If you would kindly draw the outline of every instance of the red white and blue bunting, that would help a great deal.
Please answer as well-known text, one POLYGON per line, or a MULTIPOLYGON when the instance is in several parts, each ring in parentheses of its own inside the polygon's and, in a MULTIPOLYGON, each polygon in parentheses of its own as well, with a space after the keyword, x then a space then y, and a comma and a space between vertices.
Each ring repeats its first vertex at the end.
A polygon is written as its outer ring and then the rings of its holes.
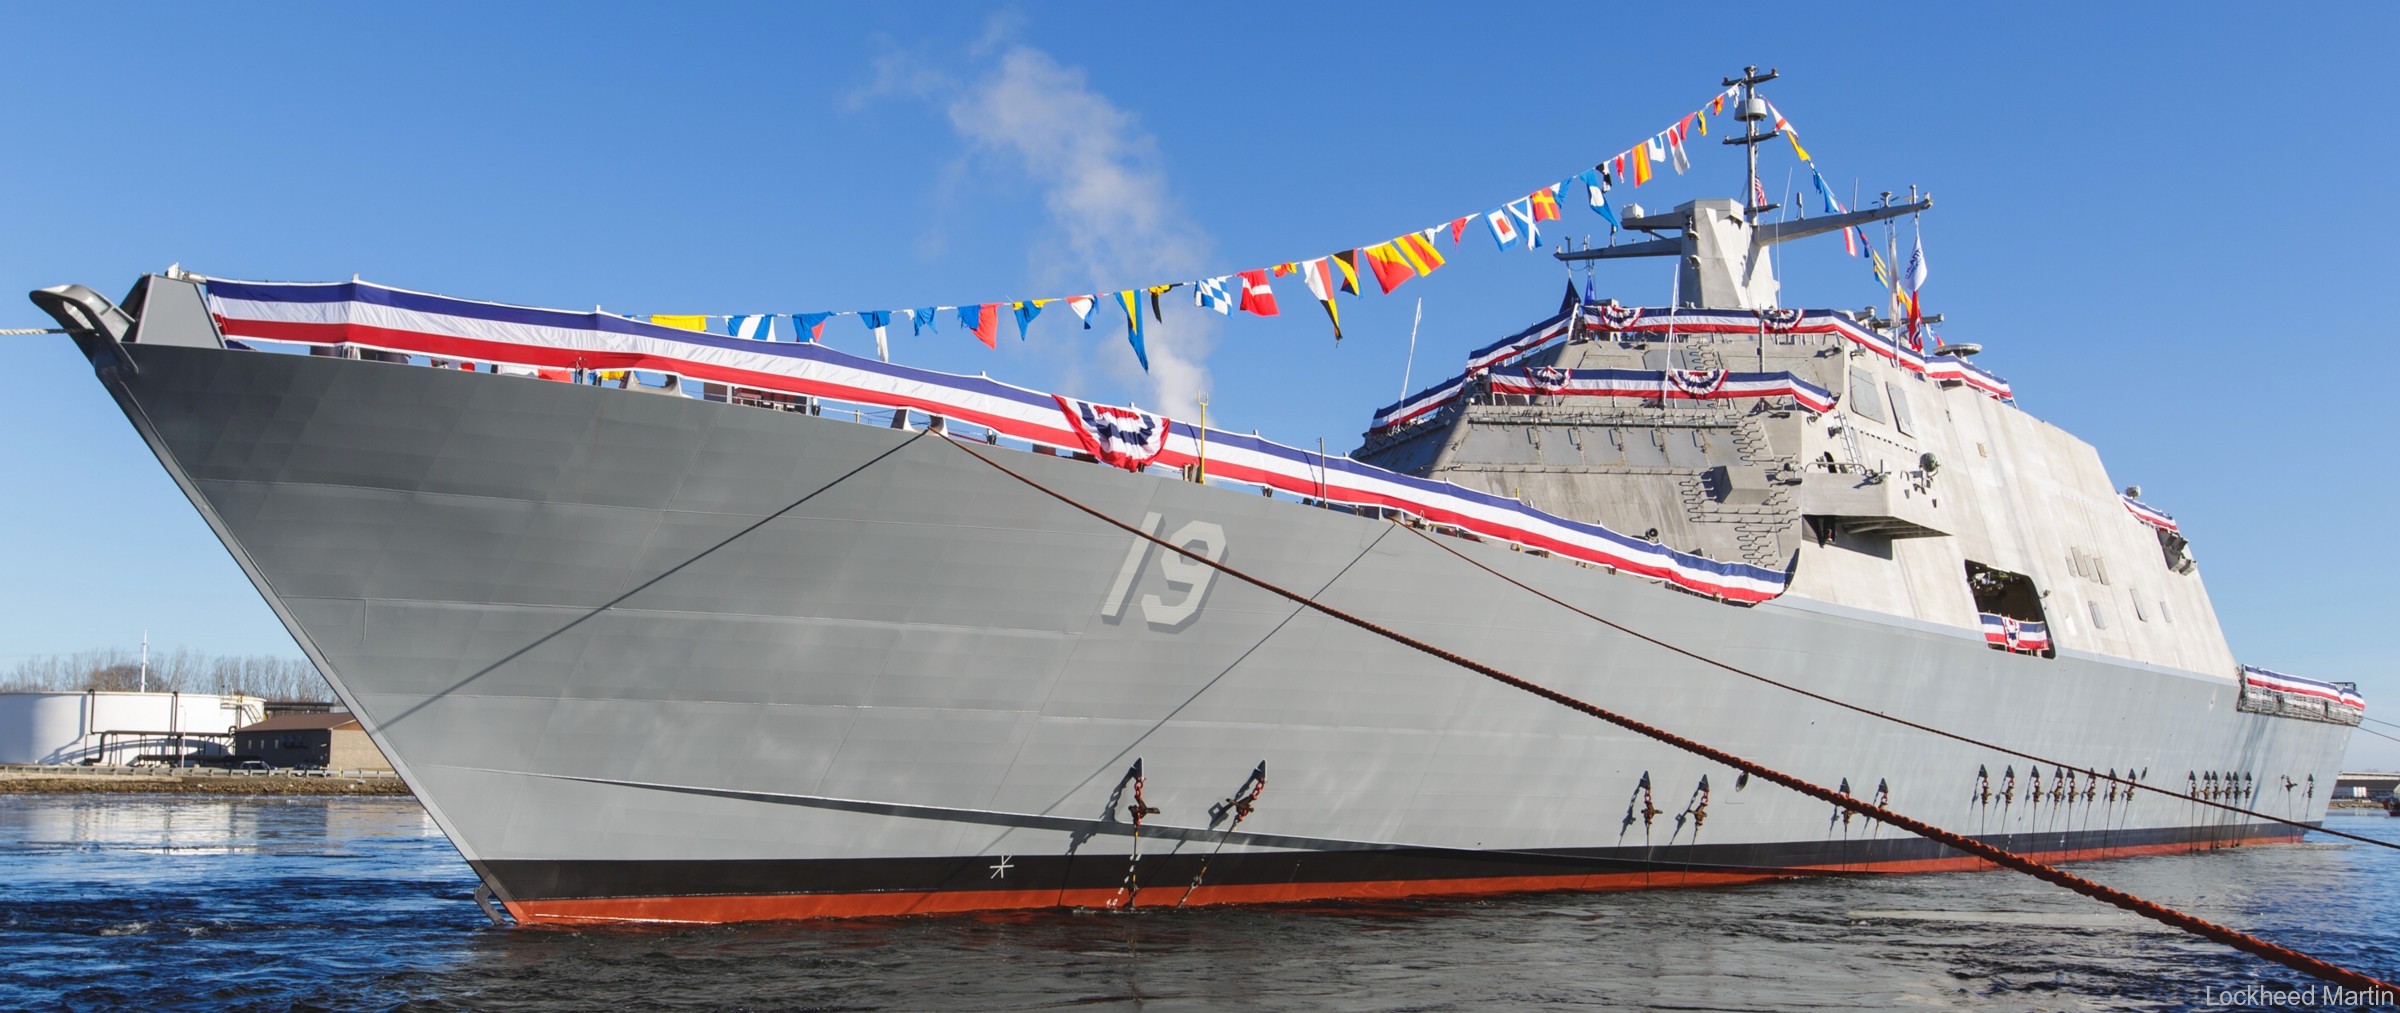
POLYGON ((1054 394, 1070 425, 1086 450, 1106 464, 1138 472, 1158 459, 1166 451, 1171 423, 1164 417, 1129 408, 1098 404, 1054 394))
POLYGON ((1723 371, 1565 370, 1550 367, 1502 367, 1488 372, 1492 394, 1555 396, 1596 396, 1650 399, 1717 399, 1791 397, 1802 407, 1819 414, 1833 409, 1834 395, 1787 372, 1740 373, 1723 371))
POLYGON ((2245 687, 2263 689, 2286 695, 2324 701, 2333 705, 2355 709, 2363 713, 2365 704, 2362 696, 2354 690, 2334 684, 2289 675, 2251 666, 2242 666, 2242 676, 2245 687))
MULTIPOLYGON (((1588 330, 1612 334, 1650 334, 1839 335, 1900 367, 1946 383, 1964 383, 2003 401, 2014 396, 2007 381, 1956 358, 1929 359, 1904 344, 1861 325, 1840 311, 1791 309, 1739 310, 1704 310, 1584 304, 1579 322, 1588 330)), ((1464 396, 1473 378, 1568 335, 1574 324, 1564 312, 1470 353, 1464 372, 1377 410, 1370 421, 1369 434, 1382 433, 1426 417, 1464 396)))
POLYGON ((2130 513, 2143 523, 2160 530, 2171 532, 2179 532, 2179 525, 2171 516, 2132 497, 2121 495, 2122 500, 2130 513))
POLYGON ((2052 644, 2045 623, 2019 620, 1990 613, 1979 613, 1986 644, 2019 653, 2037 653, 2052 648, 2052 644))
POLYGON ((1962 359, 1950 356, 1936 356, 1925 359, 1925 374, 1928 378, 1946 383, 1959 383, 1999 400, 2013 401, 2013 389, 2007 381, 1962 359))
MULTIPOLYGON (((1085 444, 1059 397, 987 379, 942 373, 852 356, 814 343, 771 343, 672 328, 607 314, 541 309, 436 296, 359 282, 300 284, 209 280, 207 302, 227 338, 318 346, 346 345, 437 358, 552 369, 651 370, 702 381, 937 415, 1041 446, 1068 447, 1085 444)), ((1542 513, 1512 499, 1278 444, 1252 435, 1206 430, 1206 471, 1214 477, 1345 505, 1389 509, 1485 539, 1513 543, 1663 582, 1703 595, 1751 603, 1775 598, 1786 588, 1786 574, 1746 563, 1714 560, 1674 550, 1597 525, 1542 513)), ((1164 444, 1149 463, 1177 469, 1200 460, 1201 428, 1156 416, 1164 444)), ((1126 440, 1128 454, 1146 442, 1126 440)))

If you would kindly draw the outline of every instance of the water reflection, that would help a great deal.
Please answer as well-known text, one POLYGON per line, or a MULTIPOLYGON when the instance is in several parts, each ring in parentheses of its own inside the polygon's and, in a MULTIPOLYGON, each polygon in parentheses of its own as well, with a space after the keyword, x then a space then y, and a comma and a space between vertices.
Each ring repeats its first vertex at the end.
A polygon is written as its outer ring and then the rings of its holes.
MULTIPOLYGON (((423 812, 407 799, 13 798, 0 804, 0 1007, 521 1009, 793 1007, 862 1009, 1017 1008, 1126 1004, 1165 1008, 1487 1009, 1495 1006, 1749 1009, 1956 1008, 2179 1008, 2204 1006, 2204 990, 2293 981, 2281 971, 2030 880, 2002 873, 1808 880, 1739 888, 1278 909, 1016 914, 646 931, 491 931, 468 897, 473 880, 423 812)), ((2400 973, 2400 927, 2383 915, 2394 899, 2395 852, 2339 843, 2083 865, 2094 878, 2388 977, 2400 973)), ((2338 817, 2344 830, 2394 836, 2398 819, 2338 817)))

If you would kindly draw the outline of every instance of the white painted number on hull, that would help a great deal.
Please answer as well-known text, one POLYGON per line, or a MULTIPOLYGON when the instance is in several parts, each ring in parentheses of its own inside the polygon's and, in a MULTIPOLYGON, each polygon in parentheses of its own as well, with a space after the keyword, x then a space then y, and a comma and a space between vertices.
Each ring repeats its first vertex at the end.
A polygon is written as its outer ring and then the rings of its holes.
MULTIPOLYGON (((1140 604, 1144 620, 1153 626, 1174 627, 1185 623, 1197 613, 1217 572, 1209 564, 1177 552, 1159 551, 1159 573, 1177 597, 1172 603, 1155 593, 1141 595, 1140 604)), ((1137 583, 1144 560, 1153 553, 1153 542, 1137 538, 1129 547, 1119 571, 1099 610, 1103 618, 1116 619, 1121 615, 1137 583)), ((1211 562, 1222 561, 1227 543, 1222 527, 1212 522, 1196 520, 1184 524, 1164 540, 1193 552, 1211 562)), ((1140 530, 1155 536, 1161 526, 1161 514, 1146 513, 1140 530)))

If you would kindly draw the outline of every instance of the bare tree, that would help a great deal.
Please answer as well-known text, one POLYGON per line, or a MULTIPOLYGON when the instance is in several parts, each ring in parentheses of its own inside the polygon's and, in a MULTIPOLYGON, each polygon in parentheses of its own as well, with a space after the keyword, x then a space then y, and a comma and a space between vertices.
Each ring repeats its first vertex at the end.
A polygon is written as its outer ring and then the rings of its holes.
MULTIPOLYGON (((152 651, 146 681, 150 690, 245 694, 280 701, 328 702, 333 699, 330 689, 311 663, 301 658, 267 655, 203 655, 185 647, 169 651, 152 651)), ((0 691, 32 691, 135 690, 144 683, 139 651, 120 648, 102 648, 61 655, 40 656, 21 661, 0 680, 0 691)))

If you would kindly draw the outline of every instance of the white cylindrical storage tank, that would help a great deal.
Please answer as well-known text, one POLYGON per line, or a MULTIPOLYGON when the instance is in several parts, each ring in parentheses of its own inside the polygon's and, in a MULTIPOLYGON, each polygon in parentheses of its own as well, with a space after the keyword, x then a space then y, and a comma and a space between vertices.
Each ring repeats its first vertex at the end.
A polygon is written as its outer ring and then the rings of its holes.
POLYGON ((0 763, 49 764, 127 764, 144 755, 215 755, 227 752, 232 729, 263 719, 264 700, 251 696, 162 692, 0 692, 0 763))

